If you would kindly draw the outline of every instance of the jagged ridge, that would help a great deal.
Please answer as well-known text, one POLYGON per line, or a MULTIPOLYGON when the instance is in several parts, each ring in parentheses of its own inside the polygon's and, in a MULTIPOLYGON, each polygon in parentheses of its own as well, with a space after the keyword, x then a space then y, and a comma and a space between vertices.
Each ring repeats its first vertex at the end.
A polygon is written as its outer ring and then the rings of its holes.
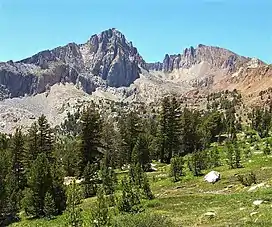
POLYGON ((186 68, 190 68, 194 65, 204 61, 210 64, 211 66, 219 68, 226 69, 230 72, 233 72, 239 68, 243 64, 244 64, 250 60, 250 58, 243 57, 236 54, 228 50, 221 48, 217 47, 207 46, 200 44, 197 48, 189 47, 191 48, 186 48, 182 54, 170 55, 166 54, 163 62, 149 63, 147 65, 148 69, 158 71, 171 72, 176 69, 186 68))

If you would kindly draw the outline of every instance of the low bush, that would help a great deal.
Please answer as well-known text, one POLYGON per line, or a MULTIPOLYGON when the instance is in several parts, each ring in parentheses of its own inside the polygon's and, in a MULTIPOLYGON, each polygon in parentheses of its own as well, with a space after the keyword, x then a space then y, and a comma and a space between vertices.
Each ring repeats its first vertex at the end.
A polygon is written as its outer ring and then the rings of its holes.
POLYGON ((255 184, 257 183, 256 180, 256 175, 252 172, 250 172, 250 173, 242 175, 238 175, 238 180, 245 186, 252 186, 250 185, 255 184))

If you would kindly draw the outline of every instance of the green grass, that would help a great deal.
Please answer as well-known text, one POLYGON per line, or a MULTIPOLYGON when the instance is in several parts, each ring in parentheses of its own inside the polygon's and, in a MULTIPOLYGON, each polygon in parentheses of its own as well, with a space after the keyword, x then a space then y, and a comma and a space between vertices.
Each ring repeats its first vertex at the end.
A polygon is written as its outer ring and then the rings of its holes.
MULTIPOLYGON (((229 169, 226 165, 213 169, 221 172, 221 180, 214 184, 210 184, 204 181, 203 177, 194 177, 186 169, 186 175, 181 182, 174 183, 168 176, 169 166, 162 164, 157 165, 158 171, 150 173, 148 173, 153 192, 157 198, 151 201, 143 201, 143 205, 146 213, 159 214, 169 217, 176 226, 214 226, 218 227, 223 226, 272 226, 272 156, 265 156, 262 154, 255 154, 253 153, 251 157, 242 159, 243 168, 235 169, 229 169), (236 174, 241 174, 250 172, 251 170, 256 174, 258 183, 266 182, 268 186, 259 189, 253 192, 248 192, 249 187, 244 187, 237 179, 236 174), (265 200, 260 206, 253 205, 253 201, 258 199, 265 200), (203 215, 207 212, 213 212, 216 214, 213 218, 203 215), (252 212, 257 212, 253 216, 252 212)), ((21 222, 15 223, 11 226, 51 226, 65 226, 65 216, 63 215, 49 221, 44 219, 34 220, 28 220, 23 218, 21 222)), ((82 205, 84 219, 86 223, 89 218, 95 197, 84 201, 82 205)), ((259 149, 264 149, 261 140, 258 145, 259 149)), ((246 150, 251 146, 256 146, 257 142, 252 143, 254 144, 247 145, 246 150)), ((123 176, 125 172, 120 172, 119 179, 123 176)), ((204 174, 211 170, 205 170, 204 174)), ((88 223, 84 226, 90 226, 88 223)))

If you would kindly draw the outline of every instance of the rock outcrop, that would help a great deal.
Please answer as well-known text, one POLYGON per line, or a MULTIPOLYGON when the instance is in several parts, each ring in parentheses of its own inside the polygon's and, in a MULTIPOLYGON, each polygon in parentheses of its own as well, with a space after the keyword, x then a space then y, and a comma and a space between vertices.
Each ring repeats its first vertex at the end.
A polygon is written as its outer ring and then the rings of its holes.
POLYGON ((94 35, 84 44, 79 44, 71 43, 63 47, 59 47, 52 50, 43 51, 29 58, 16 62, 8 61, 10 62, 0 64, 0 84, 9 91, 9 97, 15 97, 22 96, 26 94, 34 94, 43 92, 51 86, 57 83, 64 82, 71 82, 82 87, 84 91, 90 93, 94 91, 96 87, 107 86, 115 87, 128 86, 138 78, 140 74, 140 67, 145 67, 145 63, 135 47, 133 47, 132 43, 127 41, 124 35, 115 29, 110 29, 98 35, 94 35))
POLYGON ((221 48, 217 47, 207 46, 201 44, 196 48, 191 47, 185 49, 182 54, 170 55, 166 54, 162 63, 159 62, 155 63, 151 63, 147 64, 148 69, 158 71, 171 72, 177 69, 187 69, 199 63, 204 62, 208 63, 213 67, 221 69, 226 69, 230 72, 233 72, 238 69, 242 65, 250 61, 250 58, 243 57, 236 54, 228 50, 221 48))

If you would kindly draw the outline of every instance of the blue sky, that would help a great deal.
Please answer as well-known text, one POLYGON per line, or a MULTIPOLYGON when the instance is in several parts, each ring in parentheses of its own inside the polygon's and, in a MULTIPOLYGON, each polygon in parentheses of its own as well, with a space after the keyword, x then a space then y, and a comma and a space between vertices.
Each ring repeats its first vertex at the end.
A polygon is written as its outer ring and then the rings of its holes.
POLYGON ((72 42, 83 43, 93 34, 98 33, 109 28, 116 28, 125 34, 128 40, 132 41, 146 61, 150 62, 162 60, 166 53, 181 53, 187 47, 202 44, 224 47, 244 56, 257 57, 272 64, 272 0, 158 0, 58 0, 0 0, 0 61, 17 60, 30 56, 41 50, 49 49, 72 42))

